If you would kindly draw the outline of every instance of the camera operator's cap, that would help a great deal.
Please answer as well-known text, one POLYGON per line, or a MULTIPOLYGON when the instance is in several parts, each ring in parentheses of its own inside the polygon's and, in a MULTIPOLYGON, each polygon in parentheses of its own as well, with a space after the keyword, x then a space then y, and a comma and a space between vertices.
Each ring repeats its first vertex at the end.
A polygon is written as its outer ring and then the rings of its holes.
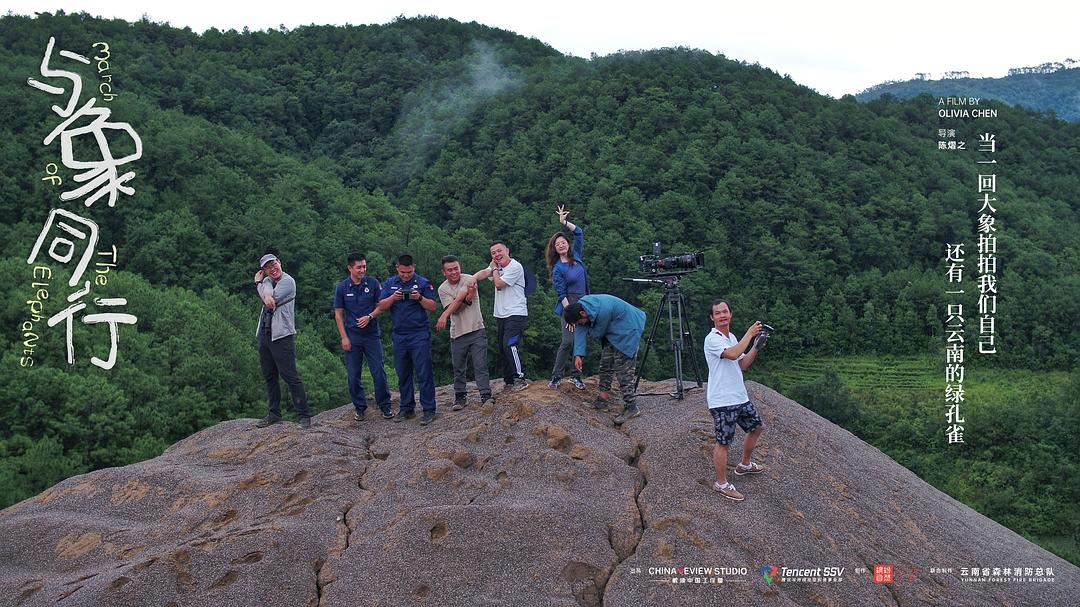
POLYGON ((268 263, 279 259, 273 254, 265 254, 260 258, 259 265, 260 268, 264 267, 268 263))

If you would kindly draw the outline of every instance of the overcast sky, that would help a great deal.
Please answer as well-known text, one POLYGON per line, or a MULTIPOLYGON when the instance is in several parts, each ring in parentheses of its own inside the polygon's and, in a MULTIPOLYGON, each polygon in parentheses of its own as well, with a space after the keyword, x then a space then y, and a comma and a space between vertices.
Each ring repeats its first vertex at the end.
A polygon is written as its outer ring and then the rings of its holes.
POLYGON ((311 24, 383 24, 398 16, 434 15, 477 22, 537 38, 564 53, 580 56, 671 46, 687 46, 724 54, 729 58, 761 64, 830 96, 853 93, 886 80, 907 79, 922 71, 937 79, 945 71, 966 70, 973 76, 1003 76, 1009 68, 1080 58, 1080 42, 1076 33, 1080 4, 1031 0, 1024 2, 995 0, 958 2, 911 0, 904 2, 763 0, 739 3, 668 0, 635 5, 629 2, 549 0, 533 3, 493 0, 359 0, 351 3, 305 0, 278 6, 277 2, 127 1, 68 2, 0 0, 0 8, 19 14, 62 10, 135 21, 145 14, 152 20, 202 32, 209 28, 255 30, 311 24))

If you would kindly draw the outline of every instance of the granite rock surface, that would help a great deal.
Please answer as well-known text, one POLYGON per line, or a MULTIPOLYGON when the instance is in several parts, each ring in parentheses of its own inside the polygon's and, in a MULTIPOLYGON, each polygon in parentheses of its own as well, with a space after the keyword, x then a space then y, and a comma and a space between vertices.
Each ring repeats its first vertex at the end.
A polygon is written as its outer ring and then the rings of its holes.
MULTIPOLYGON (((452 413, 453 391, 439 389, 439 416, 431 426, 382 420, 376 411, 357 425, 348 406, 321 413, 307 432, 288 422, 257 430, 252 419, 223 422, 179 442, 153 460, 75 477, 0 513, 0 605, 123 606, 432 606, 831 605, 1067 605, 1080 595, 1080 570, 938 491, 851 434, 764 386, 747 382, 767 426, 755 458, 768 468, 762 475, 730 477, 747 500, 734 503, 712 492, 712 423, 700 390, 680 402, 665 396, 639 396, 643 415, 617 428, 611 421, 620 408, 598 413, 589 406, 596 388, 550 390, 538 382, 526 390, 452 413), (1052 570, 1051 581, 980 582, 961 579, 961 567, 1028 567, 1052 570), (765 580, 761 568, 845 568, 837 581, 765 580), (897 578, 892 584, 873 583, 874 564, 892 564, 897 578)), ((642 382, 642 391, 664 393, 672 384, 642 382)), ((734 463, 741 448, 741 432, 729 458, 734 463)))

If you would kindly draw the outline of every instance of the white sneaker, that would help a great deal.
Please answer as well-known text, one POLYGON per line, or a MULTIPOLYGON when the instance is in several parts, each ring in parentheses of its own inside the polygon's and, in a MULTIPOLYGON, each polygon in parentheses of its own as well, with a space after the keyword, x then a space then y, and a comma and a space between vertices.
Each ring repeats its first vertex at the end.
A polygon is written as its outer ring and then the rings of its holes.
POLYGON ((734 473, 739 476, 751 474, 759 474, 765 471, 765 467, 753 462, 744 467, 740 462, 735 468, 734 473))
POLYGON ((743 494, 736 490, 734 486, 730 483, 723 485, 714 481, 713 490, 734 501, 742 501, 745 499, 743 494))

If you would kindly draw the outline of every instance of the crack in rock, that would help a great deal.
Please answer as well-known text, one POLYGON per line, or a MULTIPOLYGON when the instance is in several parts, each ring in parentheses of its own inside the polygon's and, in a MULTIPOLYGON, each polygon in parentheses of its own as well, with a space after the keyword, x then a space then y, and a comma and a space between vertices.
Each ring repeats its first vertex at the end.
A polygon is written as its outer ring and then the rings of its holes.
POLYGON ((322 598, 324 586, 325 584, 321 582, 322 571, 325 563, 324 559, 317 559, 314 564, 315 586, 315 606, 322 606, 322 598))
POLYGON ((616 554, 616 561, 611 568, 611 572, 604 584, 603 591, 599 598, 599 605, 603 606, 608 591, 622 564, 635 556, 644 534, 648 527, 640 500, 641 493, 648 484, 647 468, 640 465, 640 459, 647 446, 638 440, 633 454, 627 460, 626 464, 638 470, 637 484, 634 496, 634 506, 637 517, 635 523, 632 543, 627 551, 626 545, 615 541, 613 529, 609 527, 608 540, 616 554))
POLYGON ((366 504, 375 493, 367 487, 365 480, 368 474, 374 471, 385 457, 379 458, 372 451, 371 446, 375 442, 373 438, 365 435, 363 448, 366 462, 365 469, 357 480, 357 485, 361 492, 359 497, 342 509, 340 514, 335 520, 337 530, 338 542, 327 551, 326 558, 316 561, 315 571, 316 575, 316 605, 322 607, 325 590, 328 585, 336 581, 337 577, 332 568, 331 561, 340 558, 349 548, 352 534, 354 530, 349 521, 350 515, 354 508, 366 504))

